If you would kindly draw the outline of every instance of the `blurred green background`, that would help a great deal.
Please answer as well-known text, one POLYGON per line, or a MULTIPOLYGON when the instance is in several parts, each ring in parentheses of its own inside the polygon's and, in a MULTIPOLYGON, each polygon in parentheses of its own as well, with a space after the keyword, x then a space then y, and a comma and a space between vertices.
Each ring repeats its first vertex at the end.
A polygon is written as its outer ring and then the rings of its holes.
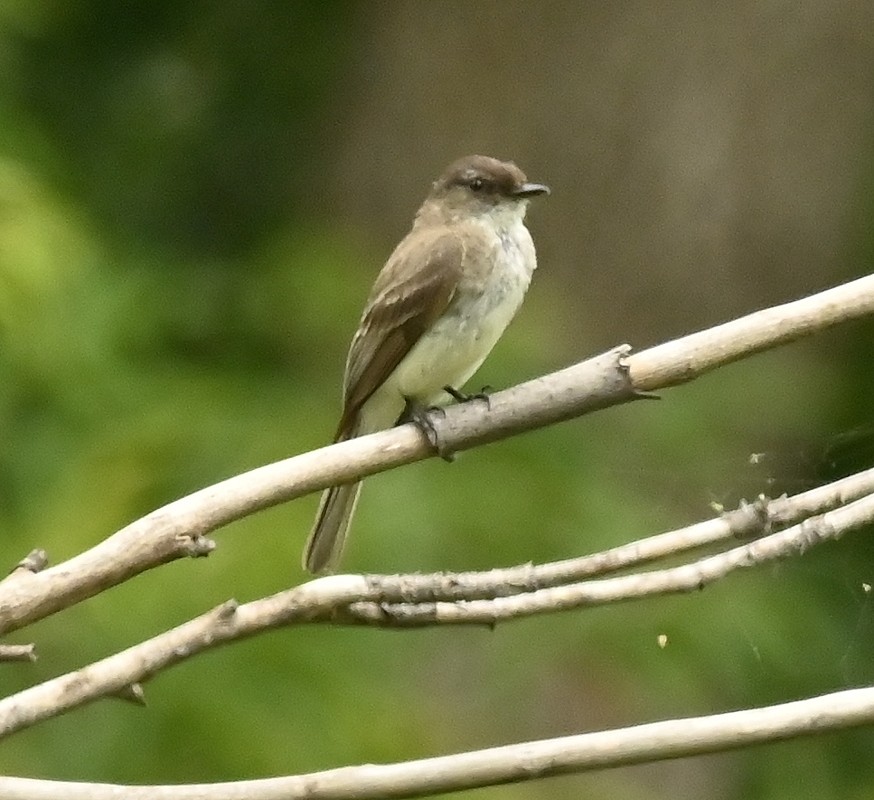
MULTIPOLYGON (((61 562, 159 505, 226 476, 327 443, 336 421, 345 351, 370 284, 435 176, 455 157, 475 151, 512 159, 554 191, 529 214, 541 266, 523 311, 473 383, 507 386, 626 341, 645 346, 870 272, 874 246, 874 9, 868 1, 779 3, 747 0, 721 6, 693 0, 593 4, 498 2, 150 2, 0 0, 0 528, 5 570, 36 546, 61 562)), ((874 583, 870 531, 778 565, 735 576, 700 594, 505 624, 494 630, 369 631, 325 628, 274 632, 192 660, 148 684, 146 710, 107 700, 17 735, 0 747, 0 773, 112 782, 201 782, 288 774, 364 762, 389 761, 787 700, 874 682, 874 608, 861 583, 874 583)), ((617 409, 465 454, 451 467, 434 460, 368 480, 344 567, 372 571, 466 569, 570 557, 705 518, 712 504, 806 488, 874 462, 872 323, 866 320, 744 362, 648 403, 617 409)), ((213 557, 165 566, 14 636, 39 645, 37 664, 2 666, 3 694, 89 662, 171 627, 231 596, 246 601, 302 581, 298 556, 318 499, 309 497, 222 529, 213 557)), ((874 792, 874 732, 869 729, 716 756, 480 791, 481 798, 762 798, 870 798, 874 792)))

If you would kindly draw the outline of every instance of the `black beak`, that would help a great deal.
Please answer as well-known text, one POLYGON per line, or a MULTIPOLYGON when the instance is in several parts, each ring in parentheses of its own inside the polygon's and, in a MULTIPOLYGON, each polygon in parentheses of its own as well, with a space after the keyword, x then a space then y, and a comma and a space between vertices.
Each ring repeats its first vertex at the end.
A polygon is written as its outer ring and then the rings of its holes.
POLYGON ((516 187, 513 192, 513 195, 517 197, 524 198, 532 197, 545 194, 546 195, 550 194, 550 190, 548 186, 542 184, 526 182, 516 187))

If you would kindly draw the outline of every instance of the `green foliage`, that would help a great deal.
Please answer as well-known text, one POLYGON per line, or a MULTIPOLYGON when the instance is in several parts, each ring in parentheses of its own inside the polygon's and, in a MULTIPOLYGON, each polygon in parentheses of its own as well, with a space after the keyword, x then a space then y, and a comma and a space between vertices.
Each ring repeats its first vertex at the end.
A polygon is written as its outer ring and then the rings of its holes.
MULTIPOLYGON (((334 94, 362 21, 348 3, 152 3, 142 7, 97 2, 0 4, 0 539, 7 568, 37 545, 63 561, 159 505, 231 474, 324 444, 336 420, 344 352, 367 289, 390 244, 366 239, 329 210, 298 199, 317 190, 328 153, 322 141, 342 102, 334 94)), ((873 654, 870 545, 858 538, 731 580, 701 594, 525 621, 490 630, 375 631, 328 629, 277 632, 208 654, 161 675, 147 687, 147 709, 106 701, 19 734, 0 748, 0 771, 12 774, 120 782, 216 781, 418 757, 526 739, 775 702, 872 681, 873 654)), ((864 423, 872 382, 870 325, 861 336, 839 333, 833 341, 842 358, 799 346, 758 358, 666 395, 662 403, 639 403, 462 455, 454 466, 428 462, 368 480, 348 555, 348 568, 375 571, 465 569, 568 557, 690 522, 759 492, 797 491, 840 471, 870 463, 872 435, 864 423), (753 450, 767 455, 757 466, 748 462, 753 450)), ((299 582, 298 554, 317 501, 309 498, 232 525, 217 534, 219 549, 210 559, 167 565, 15 636, 39 644, 39 663, 1 668, 4 694, 89 662, 175 625, 231 596, 245 601, 299 582)), ((855 732, 710 759, 699 767, 727 798, 784 798, 788 763, 818 798, 862 796, 859 786, 874 786, 870 733, 855 732)), ((476 380, 500 387, 585 356, 591 346, 567 341, 554 319, 570 319, 586 304, 539 277, 531 302, 476 380)), ((639 770, 482 791, 477 797, 673 797, 672 788, 648 790, 639 770)), ((671 781, 671 765, 652 773, 671 781)))

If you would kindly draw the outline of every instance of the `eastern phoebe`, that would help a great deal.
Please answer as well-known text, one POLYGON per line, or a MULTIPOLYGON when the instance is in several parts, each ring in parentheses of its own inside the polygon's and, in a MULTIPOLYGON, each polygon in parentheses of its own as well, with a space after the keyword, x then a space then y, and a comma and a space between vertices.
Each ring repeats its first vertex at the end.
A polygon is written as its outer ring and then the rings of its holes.
MULTIPOLYGON (((529 198, 550 192, 546 185, 528 182, 523 172, 512 163, 476 155, 456 160, 435 183, 415 217, 411 232, 400 242, 376 279, 348 353, 344 381, 344 407, 334 441, 338 442, 391 427, 399 421, 409 419, 409 412, 448 402, 481 365, 521 305, 536 265, 535 249, 524 219, 529 198)), ((338 562, 361 487, 361 482, 332 487, 324 492, 303 556, 303 567, 314 574, 331 569, 338 562)))

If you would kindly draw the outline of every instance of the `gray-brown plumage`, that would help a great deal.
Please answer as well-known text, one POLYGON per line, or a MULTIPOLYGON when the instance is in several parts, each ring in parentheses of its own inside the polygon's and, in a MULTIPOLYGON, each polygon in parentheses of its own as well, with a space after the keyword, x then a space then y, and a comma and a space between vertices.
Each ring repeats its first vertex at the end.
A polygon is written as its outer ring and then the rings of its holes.
MULTIPOLYGON (((411 232, 401 241, 376 279, 348 353, 344 383, 344 406, 334 441, 341 441, 393 426, 408 404, 425 407, 449 401, 443 387, 461 388, 482 363, 520 306, 536 265, 534 246, 523 221, 529 197, 549 192, 544 185, 531 183, 514 164, 483 156, 471 156, 455 161, 437 181, 416 215, 411 232)), ((360 482, 331 488, 324 493, 303 557, 304 567, 313 573, 332 569, 339 559, 361 487, 360 482)))

